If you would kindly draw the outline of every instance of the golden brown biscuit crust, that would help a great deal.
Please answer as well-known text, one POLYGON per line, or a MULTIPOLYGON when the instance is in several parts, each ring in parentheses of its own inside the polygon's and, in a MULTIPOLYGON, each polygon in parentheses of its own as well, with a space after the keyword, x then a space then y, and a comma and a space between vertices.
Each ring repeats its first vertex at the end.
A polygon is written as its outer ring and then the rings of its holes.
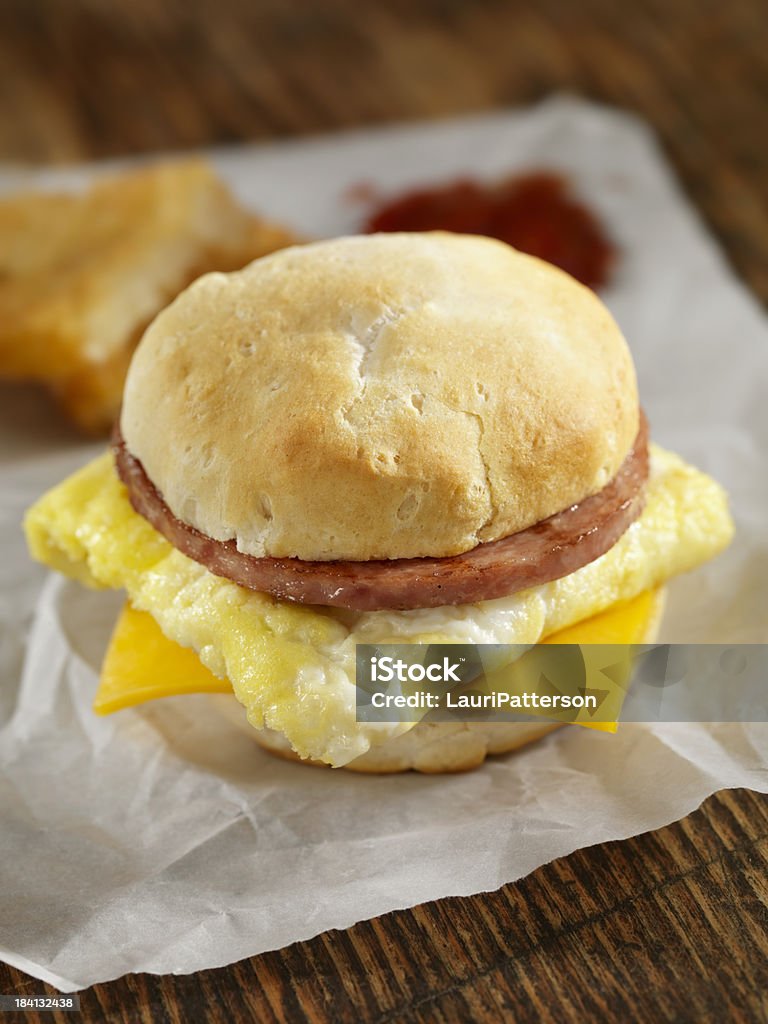
POLYGON ((638 432, 639 416, 634 366, 620 330, 596 295, 554 267, 488 238, 431 233, 358 236, 287 249, 232 275, 212 274, 197 281, 155 320, 139 345, 126 382, 121 428, 129 450, 142 464, 175 516, 216 540, 236 539, 240 550, 256 556, 359 560, 453 555, 522 530, 600 490, 616 474, 638 432))

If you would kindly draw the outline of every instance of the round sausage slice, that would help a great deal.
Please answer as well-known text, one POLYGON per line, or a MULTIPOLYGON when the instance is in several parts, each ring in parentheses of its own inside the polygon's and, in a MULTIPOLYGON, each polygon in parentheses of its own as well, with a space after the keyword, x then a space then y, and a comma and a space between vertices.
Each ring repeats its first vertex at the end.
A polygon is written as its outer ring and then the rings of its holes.
POLYGON ((137 459, 129 453, 118 431, 113 442, 118 473, 127 488, 132 507, 179 550, 216 574, 247 588, 290 601, 360 610, 409 609, 473 603, 498 598, 566 576, 599 557, 612 547, 642 510, 644 485, 649 469, 647 421, 643 415, 635 444, 614 478, 598 493, 522 531, 454 556, 362 561, 307 561, 294 558, 257 557, 238 551, 234 540, 217 542, 174 516, 137 459))

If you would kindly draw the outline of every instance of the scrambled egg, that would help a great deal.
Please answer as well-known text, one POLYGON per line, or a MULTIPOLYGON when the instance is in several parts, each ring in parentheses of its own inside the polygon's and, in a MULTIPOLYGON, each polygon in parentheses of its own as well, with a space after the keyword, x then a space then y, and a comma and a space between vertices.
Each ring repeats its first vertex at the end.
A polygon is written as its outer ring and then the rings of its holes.
POLYGON ((468 605, 408 611, 355 612, 294 604, 247 590, 217 576, 179 552, 132 509, 109 452, 82 469, 39 500, 28 513, 25 525, 31 553, 41 562, 91 587, 125 588, 134 607, 151 614, 169 640, 195 651, 205 666, 221 679, 229 679, 253 726, 283 732, 298 754, 342 766, 376 745, 411 728, 414 723, 368 723, 355 721, 355 643, 450 642, 530 645, 566 627, 630 599, 707 560, 728 545, 733 531, 725 494, 718 484, 674 455, 652 445, 652 466, 644 512, 607 554, 566 577, 504 598, 468 605))

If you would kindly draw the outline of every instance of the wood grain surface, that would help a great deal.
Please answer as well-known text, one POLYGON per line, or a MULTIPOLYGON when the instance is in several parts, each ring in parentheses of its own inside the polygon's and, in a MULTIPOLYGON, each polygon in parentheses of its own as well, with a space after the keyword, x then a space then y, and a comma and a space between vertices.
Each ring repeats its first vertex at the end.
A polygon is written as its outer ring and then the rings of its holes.
MULTIPOLYGON (((478 0, 418 0, 369 4, 346 0, 0 0, 0 160, 54 162, 290 136, 395 120, 439 117, 534 100, 561 89, 635 110, 653 125, 687 189, 742 277, 764 301, 768 300, 768 8, 764 0, 634 0, 537 0, 536 4, 478 0)), ((132 976, 82 992, 82 1018, 61 1013, 4 1014, 2 1021, 228 1022, 241 1020, 305 1022, 628 1021, 768 1021, 768 799, 740 790, 716 795, 686 819, 657 832, 576 853, 492 894, 445 900, 389 915, 224 968, 185 977, 132 976)), ((54 992, 23 973, 0 965, 0 993, 54 992)))

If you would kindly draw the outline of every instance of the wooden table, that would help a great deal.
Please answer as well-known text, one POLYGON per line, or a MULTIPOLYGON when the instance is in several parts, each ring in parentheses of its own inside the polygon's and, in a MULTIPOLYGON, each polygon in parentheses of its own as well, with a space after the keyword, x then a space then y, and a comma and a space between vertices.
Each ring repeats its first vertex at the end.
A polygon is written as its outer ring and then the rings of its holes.
MULTIPOLYGON (((272 0, 2 0, 0 15, 0 159, 63 162, 118 154, 277 137, 401 119, 435 117, 530 101, 563 88, 636 111, 654 125, 685 186, 743 278, 763 300, 768 300, 768 59, 768 8, 763 0, 636 0, 632 5, 608 0, 539 0, 529 3, 404 0, 369 5, 343 0, 318 4, 272 0)), ((654 833, 572 854, 495 893, 422 905, 222 969, 184 977, 131 976, 81 993, 84 1020, 95 1021, 496 1021, 768 1021, 768 799, 741 790, 716 795, 683 821, 654 833)), ((46 985, 0 965, 0 993, 42 993, 46 985)), ((2 1020, 73 1020, 72 1015, 27 1013, 2 1020)))

